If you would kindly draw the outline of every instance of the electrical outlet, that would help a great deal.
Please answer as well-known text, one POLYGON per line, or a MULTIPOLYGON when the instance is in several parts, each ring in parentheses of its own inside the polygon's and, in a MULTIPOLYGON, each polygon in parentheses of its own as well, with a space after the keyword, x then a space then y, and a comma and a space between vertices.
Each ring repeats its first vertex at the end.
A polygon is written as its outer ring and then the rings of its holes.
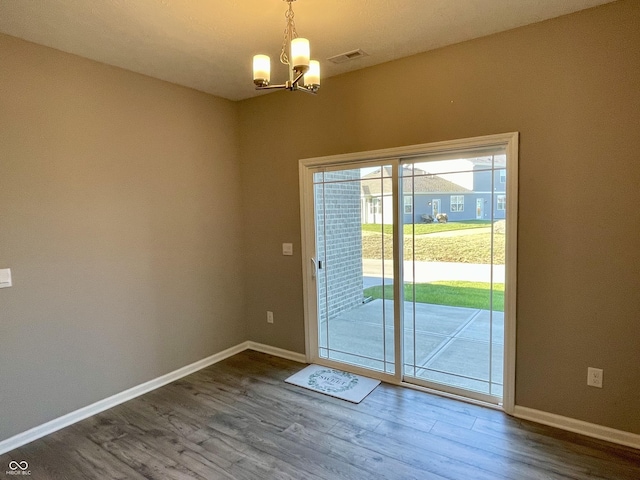
POLYGON ((588 374, 587 385, 599 388, 603 388, 603 370, 598 368, 588 367, 588 374))
POLYGON ((267 311, 267 323, 273 324, 274 323, 274 319, 273 312, 269 311, 267 311))

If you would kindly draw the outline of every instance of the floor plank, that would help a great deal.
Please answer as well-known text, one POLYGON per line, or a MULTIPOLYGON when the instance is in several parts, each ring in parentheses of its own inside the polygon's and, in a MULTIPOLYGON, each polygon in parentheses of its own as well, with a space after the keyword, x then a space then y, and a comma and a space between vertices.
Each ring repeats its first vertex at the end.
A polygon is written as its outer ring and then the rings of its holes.
POLYGON ((287 480, 310 479, 337 480, 369 479, 498 480, 510 479, 527 480, 640 480, 640 451, 506 416, 499 411, 382 383, 358 405, 285 383, 284 379, 302 368, 302 364, 248 350, 210 367, 0 456, 0 470, 12 460, 28 462, 33 479, 126 479, 287 480))

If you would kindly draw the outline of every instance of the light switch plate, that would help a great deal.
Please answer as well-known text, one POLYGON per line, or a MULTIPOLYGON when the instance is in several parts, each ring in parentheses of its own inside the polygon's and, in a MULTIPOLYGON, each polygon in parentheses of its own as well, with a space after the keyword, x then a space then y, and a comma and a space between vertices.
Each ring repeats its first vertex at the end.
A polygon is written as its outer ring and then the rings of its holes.
POLYGON ((0 288, 4 288, 13 286, 12 285, 11 272, 12 271, 8 268, 4 269, 0 269, 0 288))
POLYGON ((292 256, 293 254, 293 244, 291 243, 283 243, 282 246, 282 255, 288 256, 292 256))

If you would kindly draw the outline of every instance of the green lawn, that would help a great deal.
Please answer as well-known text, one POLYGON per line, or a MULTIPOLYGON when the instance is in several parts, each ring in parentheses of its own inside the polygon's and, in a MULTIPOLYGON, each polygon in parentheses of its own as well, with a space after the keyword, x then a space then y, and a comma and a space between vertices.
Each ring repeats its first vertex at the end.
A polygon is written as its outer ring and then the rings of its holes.
MULTIPOLYGON (((448 281, 415 284, 405 284, 404 289, 405 300, 412 301, 415 286, 415 298, 417 303, 423 303, 474 308, 490 310, 490 284, 482 282, 448 281)), ((504 311, 504 284, 495 283, 493 291, 493 311, 504 311)), ((382 286, 375 286, 364 289, 364 297, 382 298, 382 286)), ((385 285, 385 299, 393 299, 393 286, 385 285)))
MULTIPOLYGON (((469 229, 487 227, 491 225, 491 221, 483 220, 469 220, 462 222, 434 223, 428 224, 405 224, 403 227, 405 235, 419 235, 447 231, 469 229)), ((380 233, 383 228, 385 234, 393 234, 393 225, 363 224, 361 230, 366 231, 380 233)))
MULTIPOLYGON (((505 235, 497 234, 492 237, 490 233, 479 233, 471 235, 446 237, 434 237, 426 236, 414 238, 410 236, 404 238, 404 259, 408 261, 445 262, 487 264, 492 263, 491 248, 493 239, 493 264, 505 264, 505 235)), ((362 241, 362 254, 365 259, 380 259, 382 255, 382 244, 384 241, 384 259, 392 259, 393 251, 393 240, 390 234, 376 234, 372 232, 363 232, 362 241)))

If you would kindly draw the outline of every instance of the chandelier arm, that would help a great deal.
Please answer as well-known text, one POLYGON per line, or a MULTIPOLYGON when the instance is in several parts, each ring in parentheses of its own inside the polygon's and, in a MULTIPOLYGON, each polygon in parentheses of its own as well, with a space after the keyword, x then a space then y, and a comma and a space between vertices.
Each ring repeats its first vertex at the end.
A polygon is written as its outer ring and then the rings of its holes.
POLYGON ((289 87, 285 84, 281 84, 277 85, 272 85, 258 86, 254 89, 259 90, 278 89, 288 89, 289 87))
POLYGON ((291 84, 296 85, 308 70, 308 68, 307 68, 300 71, 296 71, 294 72, 298 75, 292 80, 291 84))
POLYGON ((315 87, 298 86, 297 90, 299 90, 309 94, 316 95, 318 91, 318 87, 313 86, 315 87))

